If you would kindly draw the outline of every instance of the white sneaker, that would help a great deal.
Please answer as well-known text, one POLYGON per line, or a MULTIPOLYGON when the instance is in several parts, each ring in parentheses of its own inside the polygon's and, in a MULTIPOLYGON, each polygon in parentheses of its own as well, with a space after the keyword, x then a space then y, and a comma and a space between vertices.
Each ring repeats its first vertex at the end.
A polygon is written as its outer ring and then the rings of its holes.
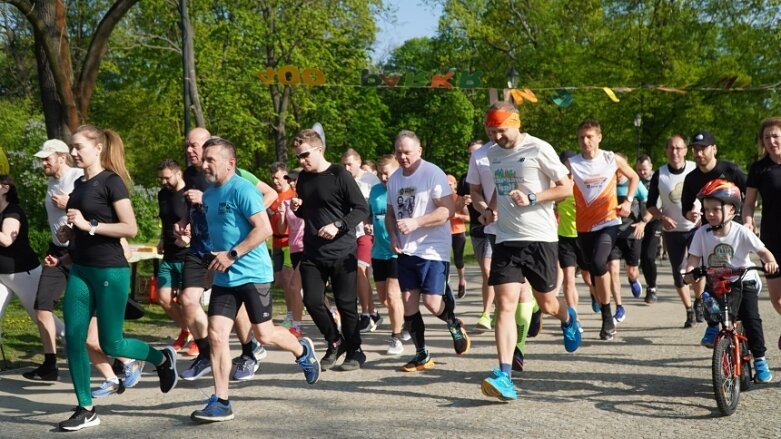
POLYGON ((404 349, 402 342, 397 337, 392 337, 387 340, 389 345, 386 354, 389 355, 398 355, 403 353, 404 349))
POLYGON ((411 335, 408 330, 404 329, 403 328, 401 335, 401 340, 404 341, 408 341, 411 339, 411 335))

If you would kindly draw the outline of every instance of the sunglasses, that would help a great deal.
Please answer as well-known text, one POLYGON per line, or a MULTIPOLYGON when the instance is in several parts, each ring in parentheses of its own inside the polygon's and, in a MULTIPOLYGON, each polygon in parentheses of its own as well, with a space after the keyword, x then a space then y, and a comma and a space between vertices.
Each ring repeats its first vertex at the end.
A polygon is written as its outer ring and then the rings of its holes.
POLYGON ((320 148, 319 147, 315 147, 308 150, 302 152, 295 155, 297 159, 301 160, 302 159, 306 159, 310 156, 311 152, 316 150, 320 148))

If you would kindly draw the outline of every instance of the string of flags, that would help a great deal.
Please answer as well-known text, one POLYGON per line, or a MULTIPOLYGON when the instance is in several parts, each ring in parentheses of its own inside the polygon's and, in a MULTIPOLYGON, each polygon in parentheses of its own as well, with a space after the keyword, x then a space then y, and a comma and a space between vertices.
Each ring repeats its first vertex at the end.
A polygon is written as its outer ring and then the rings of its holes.
MULTIPOLYGON (((540 100, 531 88, 508 88, 504 89, 482 86, 483 71, 461 71, 451 69, 444 73, 436 72, 398 72, 392 73, 378 72, 374 73, 367 69, 362 69, 359 84, 329 83, 325 74, 319 68, 313 67, 299 68, 291 64, 276 68, 269 67, 256 73, 257 78, 265 85, 277 84, 289 86, 361 87, 412 89, 417 88, 487 90, 492 103, 499 99, 499 90, 503 90, 503 99, 508 102, 511 98, 518 105, 525 103, 536 104, 540 100)), ((567 108, 574 102, 573 91, 592 90, 600 90, 614 103, 620 102, 619 94, 624 94, 640 90, 653 90, 668 93, 683 94, 696 91, 702 92, 737 91, 743 92, 776 91, 781 87, 781 82, 750 87, 750 79, 745 77, 731 76, 721 79, 714 87, 690 86, 671 87, 664 85, 631 87, 581 86, 553 87, 543 87, 535 88, 536 92, 550 94, 550 102, 561 108, 567 108)))

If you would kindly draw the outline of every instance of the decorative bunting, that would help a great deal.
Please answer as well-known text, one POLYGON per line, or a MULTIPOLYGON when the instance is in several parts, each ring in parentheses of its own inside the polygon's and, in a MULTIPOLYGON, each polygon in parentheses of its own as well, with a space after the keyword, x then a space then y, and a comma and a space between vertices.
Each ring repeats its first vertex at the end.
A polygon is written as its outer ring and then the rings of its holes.
POLYGON ((603 87, 602 89, 613 102, 618 103, 620 100, 616 95, 612 89, 608 87, 603 87))
POLYGON ((573 96, 568 90, 564 89, 557 90, 552 99, 555 105, 561 108, 566 108, 570 106, 573 102, 573 96))

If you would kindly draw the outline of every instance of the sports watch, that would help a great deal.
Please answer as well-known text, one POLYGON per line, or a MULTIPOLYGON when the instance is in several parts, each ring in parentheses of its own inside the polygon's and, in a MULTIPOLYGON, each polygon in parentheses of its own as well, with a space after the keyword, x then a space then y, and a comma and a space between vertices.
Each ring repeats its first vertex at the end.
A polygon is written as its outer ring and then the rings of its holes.
POLYGON ((536 205, 537 201, 537 198, 535 194, 533 193, 529 193, 528 195, 529 205, 532 206, 536 205))
POLYGON ((233 249, 229 250, 228 254, 229 258, 235 261, 236 260, 239 258, 239 255, 237 251, 236 251, 234 247, 233 249))
POLYGON ((96 219, 92 219, 91 221, 90 219, 90 224, 89 235, 94 236, 98 225, 98 221, 96 219))

